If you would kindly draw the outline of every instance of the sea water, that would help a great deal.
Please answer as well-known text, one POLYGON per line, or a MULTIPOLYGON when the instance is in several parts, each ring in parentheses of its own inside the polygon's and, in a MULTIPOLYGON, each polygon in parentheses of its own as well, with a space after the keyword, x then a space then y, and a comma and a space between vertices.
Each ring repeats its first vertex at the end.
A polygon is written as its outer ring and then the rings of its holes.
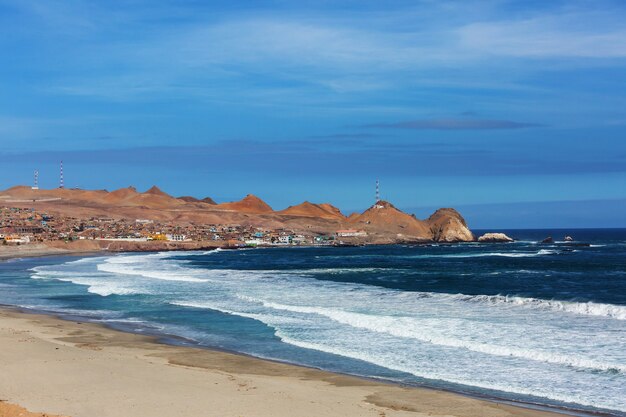
POLYGON ((16 260, 0 263, 0 303, 98 322, 129 331, 160 335, 170 341, 227 350, 340 372, 515 401, 626 415, 626 230, 582 230, 569 232, 591 246, 576 246, 558 241, 552 245, 539 243, 545 236, 562 231, 508 231, 519 240, 508 244, 463 244, 441 245, 294 248, 290 247, 226 251, 117 254, 79 258, 63 257, 16 260))

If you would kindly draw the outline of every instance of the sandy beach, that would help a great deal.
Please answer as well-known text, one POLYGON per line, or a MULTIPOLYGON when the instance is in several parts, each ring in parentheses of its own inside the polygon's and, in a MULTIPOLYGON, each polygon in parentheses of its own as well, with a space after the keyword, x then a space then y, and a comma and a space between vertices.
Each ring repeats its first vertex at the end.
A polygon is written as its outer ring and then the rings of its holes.
POLYGON ((3 308, 0 315, 0 416, 41 415, 24 413, 16 404, 34 413, 78 417, 111 416, 247 416, 428 416, 432 415, 473 417, 532 416, 554 416, 558 414, 505 405, 435 390, 404 387, 212 350, 173 346, 158 343, 154 338, 112 330, 96 324, 67 321, 48 316, 25 313, 3 308))

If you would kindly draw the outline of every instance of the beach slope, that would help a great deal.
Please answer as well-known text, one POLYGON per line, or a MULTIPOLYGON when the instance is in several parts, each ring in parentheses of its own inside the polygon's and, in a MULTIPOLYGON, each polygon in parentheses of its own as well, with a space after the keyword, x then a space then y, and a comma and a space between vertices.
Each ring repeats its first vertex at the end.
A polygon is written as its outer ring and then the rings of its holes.
POLYGON ((499 404, 436 390, 409 388, 217 351, 161 344, 150 337, 116 331, 96 324, 67 321, 48 316, 23 313, 10 309, 0 309, 0 400, 25 407, 29 411, 76 417, 218 416, 222 417, 285 416, 419 416, 436 415, 472 417, 551 416, 555 414, 499 404))

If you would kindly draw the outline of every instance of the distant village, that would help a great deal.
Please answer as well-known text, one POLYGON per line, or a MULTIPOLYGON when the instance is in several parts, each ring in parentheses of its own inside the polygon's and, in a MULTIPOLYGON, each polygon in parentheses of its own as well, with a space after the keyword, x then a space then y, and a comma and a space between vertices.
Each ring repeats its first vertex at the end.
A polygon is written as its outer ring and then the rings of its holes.
POLYGON ((185 242, 209 242, 222 243, 226 246, 239 247, 305 245, 340 245, 345 243, 342 239, 352 241, 356 238, 368 236, 366 232, 361 230, 338 230, 333 234, 320 235, 285 229, 270 230, 261 228, 232 224, 228 225, 216 224, 189 224, 183 226, 168 224, 148 219, 117 219, 105 217, 92 217, 85 219, 55 215, 26 208, 4 207, 0 209, 0 245, 18 245, 50 241, 60 241, 95 240, 133 242, 156 241, 185 242))

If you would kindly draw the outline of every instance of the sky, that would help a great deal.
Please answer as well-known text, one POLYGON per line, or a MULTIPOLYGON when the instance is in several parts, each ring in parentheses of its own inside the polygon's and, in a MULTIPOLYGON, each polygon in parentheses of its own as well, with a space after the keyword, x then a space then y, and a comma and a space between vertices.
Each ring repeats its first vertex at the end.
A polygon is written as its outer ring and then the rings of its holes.
POLYGON ((514 1, 492 0, 307 1, 57 0, 0 0, 0 167, 0 188, 32 183, 34 169, 39 170, 40 188, 58 187, 60 160, 64 161, 66 187, 112 190, 134 184, 140 191, 155 184, 172 195, 210 196, 218 201, 233 201, 253 192, 277 210, 304 201, 331 202, 349 214, 373 204, 375 180, 380 179, 382 197, 402 209, 426 218, 437 207, 457 207, 474 228, 575 227, 626 227, 626 1, 514 1))

